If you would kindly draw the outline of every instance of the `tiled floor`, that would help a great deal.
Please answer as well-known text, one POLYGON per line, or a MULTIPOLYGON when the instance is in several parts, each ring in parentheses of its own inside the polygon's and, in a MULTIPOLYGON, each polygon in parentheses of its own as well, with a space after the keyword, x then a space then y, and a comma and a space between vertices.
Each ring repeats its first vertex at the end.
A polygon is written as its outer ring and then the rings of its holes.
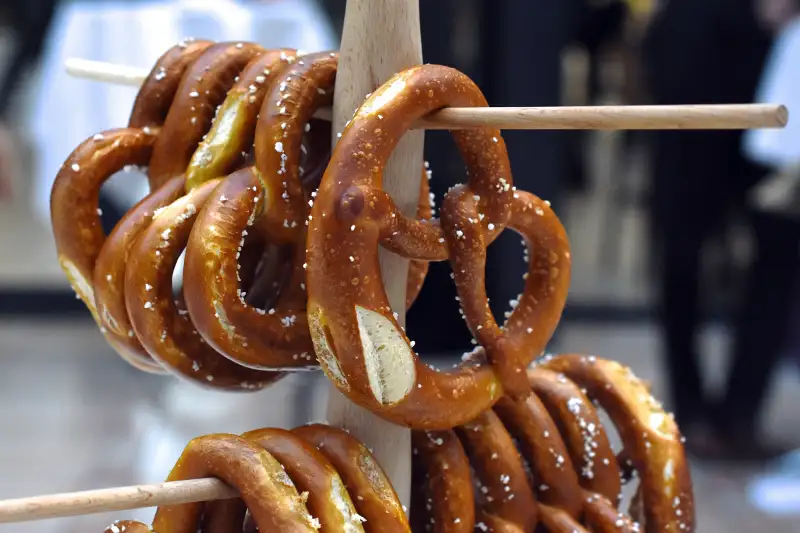
MULTIPOLYGON (((161 481, 186 442, 196 435, 213 432, 238 432, 264 426, 288 427, 321 417, 327 384, 320 376, 309 375, 296 379, 288 379, 266 392, 244 395, 229 395, 203 391, 172 379, 145 375, 128 368, 111 353, 90 322, 60 323, 7 322, 0 325, 0 499, 48 493, 161 481)), ((800 532, 796 513, 781 517, 769 516, 755 509, 745 492, 757 471, 694 464, 693 469, 699 513, 699 531, 713 533, 766 531, 800 532)), ((655 358, 655 337, 649 328, 568 327, 560 341, 560 350, 590 352, 613 357, 631 365, 640 376, 653 381, 655 394, 662 397, 663 385, 655 358)), ((2 532, 34 533, 56 531, 63 533, 100 531, 115 518, 151 517, 151 509, 0 526, 2 532)), ((800 398, 792 372, 782 372, 771 407, 770 428, 785 437, 800 438, 800 410, 794 408, 800 398)), ((707 334, 710 367, 722 370, 724 337, 719 331, 707 334)))

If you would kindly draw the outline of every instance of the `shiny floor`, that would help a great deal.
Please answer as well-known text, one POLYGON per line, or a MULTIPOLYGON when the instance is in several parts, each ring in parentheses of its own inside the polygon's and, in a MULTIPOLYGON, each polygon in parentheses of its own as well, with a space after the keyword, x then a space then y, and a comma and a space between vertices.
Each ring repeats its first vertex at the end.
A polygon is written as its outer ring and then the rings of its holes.
MULTIPOLYGON (((287 380, 263 393, 240 395, 212 393, 171 379, 145 375, 131 369, 113 355, 91 323, 76 321, 58 323, 11 321, 0 324, 0 499, 161 481, 189 438, 210 432, 238 432, 265 426, 288 427, 321 418, 328 385, 321 376, 310 374, 287 380)), ((800 532, 797 478, 784 485, 764 485, 762 472, 750 469, 693 464, 693 471, 699 515, 699 531, 713 533, 766 531, 773 532, 800 532), (782 508, 770 514, 764 510, 765 501, 782 508)), ((655 334, 648 327, 566 326, 559 341, 561 351, 591 352, 612 357, 631 365, 639 376, 652 381, 656 396, 664 397, 655 334)), ((35 533, 57 531, 61 533, 99 532, 116 518, 151 518, 152 510, 138 510, 0 526, 0 532, 35 533)), ((794 371, 781 371, 770 406, 769 429, 783 438, 800 438, 800 412, 796 407, 799 398, 794 371)), ((718 376, 724 369, 725 332, 712 330, 705 337, 709 355, 707 362, 718 376)))

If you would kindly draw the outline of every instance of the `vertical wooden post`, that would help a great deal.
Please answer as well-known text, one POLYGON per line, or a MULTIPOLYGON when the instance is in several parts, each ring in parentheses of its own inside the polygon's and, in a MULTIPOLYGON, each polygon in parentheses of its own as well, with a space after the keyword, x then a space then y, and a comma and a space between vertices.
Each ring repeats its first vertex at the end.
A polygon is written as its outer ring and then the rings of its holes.
MULTIPOLYGON (((333 108, 333 125, 334 139, 364 100, 366 96, 397 72, 422 62, 422 57, 418 0, 347 0, 333 108)), ((352 403, 332 387, 327 416, 329 424, 346 428, 372 450, 389 477, 403 504, 409 506, 411 483, 410 461, 411 457, 410 430, 389 423, 352 403)), ((416 130, 405 135, 387 164, 383 178, 384 188, 406 215, 415 217, 422 171, 424 134, 422 130, 416 130)), ((380 264, 388 299, 401 324, 405 323, 405 304, 408 261, 381 249, 380 264)))

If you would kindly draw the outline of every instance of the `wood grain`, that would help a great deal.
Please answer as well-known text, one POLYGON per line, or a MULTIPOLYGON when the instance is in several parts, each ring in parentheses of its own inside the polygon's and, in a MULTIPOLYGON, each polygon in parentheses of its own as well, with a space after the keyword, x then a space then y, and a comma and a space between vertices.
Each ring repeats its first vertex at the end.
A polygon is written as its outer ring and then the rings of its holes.
MULTIPOLYGON (((431 114, 414 125, 414 129, 462 129, 486 126, 511 130, 553 129, 558 130, 640 130, 711 129, 738 130, 764 128, 784 128, 788 122, 789 112, 785 106, 778 104, 719 104, 713 105, 619 106, 503 107, 473 108, 449 108, 431 114)), ((66 62, 66 70, 74 76, 103 82, 139 86, 147 75, 147 70, 115 64, 75 59, 66 62)), ((325 108, 315 113, 316 118, 331 120, 333 110, 325 108)), ((364 73, 373 78, 376 71, 364 73)))
MULTIPOLYGON (((364 100, 366 96, 397 72, 422 62, 418 0, 348 0, 345 16, 333 110, 334 139, 364 100)), ((392 424, 355 405, 332 387, 329 399, 327 419, 329 424, 346 428, 371 450, 391 481, 402 503, 408 508, 411 488, 411 447, 409 430, 392 424)), ((424 132, 418 129, 405 135, 390 158, 383 174, 384 188, 401 210, 408 216, 415 217, 423 162, 424 132)), ((405 304, 408 261, 381 249, 379 258, 388 300, 401 325, 405 323, 405 304)))
POLYGON ((0 501, 0 523, 23 522, 50 518, 83 515, 111 511, 129 510, 139 508, 232 498, 238 495, 236 491, 218 479, 202 479, 147 485, 142 485, 22 498, 0 501))

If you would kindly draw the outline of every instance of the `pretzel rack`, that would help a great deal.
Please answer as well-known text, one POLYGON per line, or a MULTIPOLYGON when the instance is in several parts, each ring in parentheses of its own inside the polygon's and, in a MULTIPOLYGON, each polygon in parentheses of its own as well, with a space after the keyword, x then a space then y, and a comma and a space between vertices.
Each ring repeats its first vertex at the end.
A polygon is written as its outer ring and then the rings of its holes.
MULTIPOLYGON (((647 106, 475 108, 449 108, 431 114, 403 138, 392 156, 383 177, 384 189, 407 214, 414 215, 419 187, 418 163, 422 160, 424 129, 457 129, 487 126, 503 129, 579 129, 602 130, 651 129, 727 129, 782 128, 788 121, 787 109, 780 105, 744 105, 667 106, 647 106)), ((397 72, 422 62, 418 0, 347 0, 333 108, 318 113, 317 117, 332 121, 333 131, 340 131, 367 94, 397 72)), ((119 510, 231 498, 238 494, 218 479, 207 479, 96 490, 0 501, 0 524, 119 510)), ((402 502, 408 506, 411 490, 410 459, 411 455, 409 430, 386 422, 348 401, 333 387, 328 403, 328 420, 331 425, 345 428, 372 450, 392 483, 402 502)), ((148 73, 138 68, 74 59, 65 66, 72 75, 109 83, 139 85, 148 73)), ((382 250, 381 266, 388 297, 403 324, 408 261, 382 250)))

